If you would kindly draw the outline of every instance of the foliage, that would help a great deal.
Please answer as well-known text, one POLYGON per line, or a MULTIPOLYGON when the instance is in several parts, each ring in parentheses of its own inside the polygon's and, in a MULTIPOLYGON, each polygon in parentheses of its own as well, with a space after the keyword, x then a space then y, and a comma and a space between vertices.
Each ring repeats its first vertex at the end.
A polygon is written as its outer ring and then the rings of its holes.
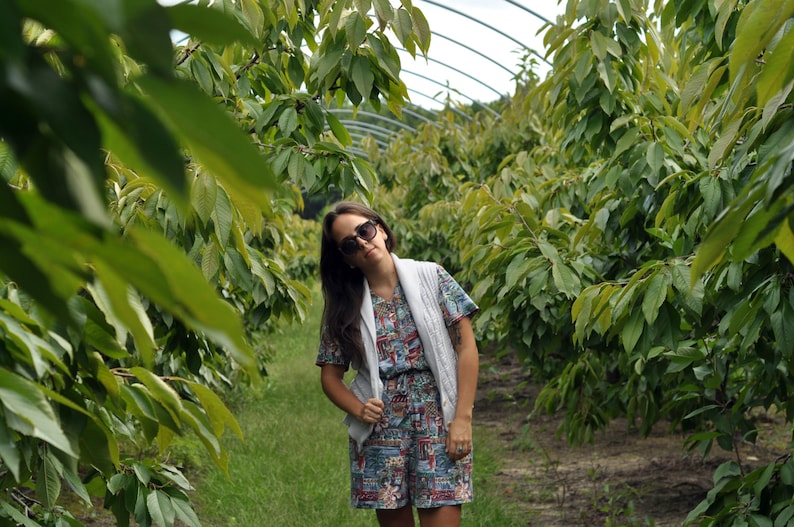
MULTIPOLYGON (((554 73, 537 83, 530 77, 498 120, 481 127, 482 114, 470 122, 448 122, 420 130, 420 138, 392 144, 378 166, 392 192, 383 202, 404 202, 392 212, 421 234, 406 238, 412 255, 437 259, 456 269, 481 306, 476 325, 483 339, 497 341, 501 350, 517 353, 545 387, 537 400, 536 411, 564 411, 566 418, 559 432, 573 443, 588 441, 612 419, 622 415, 643 435, 662 419, 688 432, 685 446, 706 455, 714 445, 730 450, 757 438, 754 409, 781 414, 789 427, 793 421, 794 363, 794 203, 792 91, 794 84, 794 1, 712 1, 570 0, 565 15, 545 35, 554 73)), ((711 525, 785 524, 789 516, 788 461, 784 458, 759 473, 743 467, 721 470, 716 489, 689 519, 711 525)))
POLYGON ((396 52, 385 32, 389 30, 410 52, 426 52, 430 34, 422 13, 407 0, 394 9, 388 2, 229 0, 163 7, 153 0, 69 1, 16 0, 0 3, 0 207, 0 400, 1 522, 28 525, 80 525, 58 504, 63 481, 86 502, 98 494, 123 526, 132 518, 140 525, 200 524, 187 499, 190 482, 165 459, 174 435, 194 432, 215 462, 225 470, 229 457, 220 440, 226 429, 242 433, 216 390, 259 377, 264 355, 250 344, 277 319, 302 320, 310 295, 304 281, 316 267, 309 246, 317 229, 292 215, 302 207, 302 191, 313 192, 332 186, 369 197, 375 178, 369 165, 348 153, 349 133, 324 107, 331 100, 386 105, 398 114, 406 96, 396 52), (171 31, 188 35, 175 50, 171 31))

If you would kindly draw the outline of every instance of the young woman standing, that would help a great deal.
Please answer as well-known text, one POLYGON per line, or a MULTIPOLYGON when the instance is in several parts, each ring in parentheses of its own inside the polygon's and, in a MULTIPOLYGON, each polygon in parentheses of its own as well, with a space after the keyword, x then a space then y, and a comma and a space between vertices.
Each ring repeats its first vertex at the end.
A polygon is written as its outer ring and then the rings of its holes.
POLYGON ((320 267, 324 299, 323 327, 317 363, 321 368, 321 385, 328 398, 345 412, 350 437, 351 503, 353 507, 375 509, 380 526, 413 527, 415 506, 422 527, 459 526, 462 504, 472 502, 472 414, 479 367, 478 353, 470 319, 479 309, 451 276, 436 263, 401 259, 392 253, 396 243, 393 232, 376 212, 356 202, 341 202, 324 217, 320 267), (344 375, 350 366, 359 371, 349 386, 344 383, 344 375))

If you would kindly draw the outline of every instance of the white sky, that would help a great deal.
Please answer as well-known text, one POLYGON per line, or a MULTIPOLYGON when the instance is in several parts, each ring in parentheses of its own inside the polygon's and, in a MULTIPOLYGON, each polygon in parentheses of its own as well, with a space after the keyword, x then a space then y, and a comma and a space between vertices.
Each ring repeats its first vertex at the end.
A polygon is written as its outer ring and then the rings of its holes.
MULTIPOLYGON (((414 61, 407 52, 401 53, 404 80, 409 89, 444 100, 447 93, 446 88, 419 76, 429 77, 443 84, 448 83, 464 95, 449 92, 452 99, 465 103, 471 102, 467 97, 484 102, 500 98, 496 92, 507 95, 514 92, 513 75, 498 65, 469 50, 435 34, 439 33, 478 51, 497 62, 512 72, 517 72, 519 64, 524 53, 517 41, 544 55, 542 35, 536 34, 545 22, 532 14, 504 0, 435 0, 431 3, 424 0, 414 0, 414 6, 422 10, 428 20, 433 35, 428 57, 460 70, 476 79, 472 79, 434 61, 425 62, 422 57, 414 61), (434 4, 440 4, 470 16, 474 20, 434 4), (508 34, 513 40, 486 26, 508 34)), ((552 21, 564 11, 565 5, 558 5, 557 0, 516 0, 517 3, 552 21)), ((425 96, 410 91, 411 101, 420 106, 435 108, 441 106, 425 96)), ((536 71, 542 78, 549 71, 548 66, 536 57, 538 64, 536 71)))

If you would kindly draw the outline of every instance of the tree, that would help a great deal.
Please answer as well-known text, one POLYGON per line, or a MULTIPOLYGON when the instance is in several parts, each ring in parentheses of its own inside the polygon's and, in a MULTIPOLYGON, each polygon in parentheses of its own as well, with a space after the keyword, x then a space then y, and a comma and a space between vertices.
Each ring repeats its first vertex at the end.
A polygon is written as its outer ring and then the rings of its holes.
POLYGON ((122 526, 133 516, 139 525, 200 524, 187 498, 188 479, 163 456, 175 434, 196 433, 215 462, 225 468, 227 454, 219 441, 227 428, 240 435, 236 421, 215 391, 238 380, 254 380, 260 375, 261 353, 251 347, 252 336, 278 317, 300 318, 310 295, 300 280, 313 271, 305 246, 313 227, 292 216, 302 206, 301 190, 315 192, 331 185, 369 197, 375 182, 370 166, 346 152, 350 135, 323 106, 331 99, 387 105, 397 114, 406 97, 397 54, 385 32, 390 28, 406 50, 426 52, 430 40, 426 20, 408 0, 395 9, 388 2, 229 0, 162 7, 153 0, 62 0, 17 0, 0 3, 0 241, 0 400, 1 521, 27 525, 80 525, 59 503, 62 480, 87 503, 93 495, 103 496, 122 526), (183 32, 188 39, 174 50, 170 32, 183 32), (375 20, 365 16, 374 6, 375 20))

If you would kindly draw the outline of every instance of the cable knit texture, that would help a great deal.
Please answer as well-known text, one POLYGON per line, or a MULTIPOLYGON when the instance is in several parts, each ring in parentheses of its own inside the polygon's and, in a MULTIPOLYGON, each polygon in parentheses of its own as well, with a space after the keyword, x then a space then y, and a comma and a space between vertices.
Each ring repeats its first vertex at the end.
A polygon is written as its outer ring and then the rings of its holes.
MULTIPOLYGON (((457 355, 452 345, 438 300, 439 289, 437 263, 403 259, 392 254, 398 277, 415 322, 427 362, 437 382, 441 396, 442 411, 445 427, 454 419, 457 401, 457 355)), ((353 362, 352 366, 359 371, 350 384, 351 391, 364 403, 371 397, 381 397, 383 383, 379 377, 375 321, 369 286, 365 281, 360 325, 366 360, 353 362)), ((375 425, 366 423, 349 413, 344 420, 348 427, 350 437, 355 440, 359 452, 375 425)))

